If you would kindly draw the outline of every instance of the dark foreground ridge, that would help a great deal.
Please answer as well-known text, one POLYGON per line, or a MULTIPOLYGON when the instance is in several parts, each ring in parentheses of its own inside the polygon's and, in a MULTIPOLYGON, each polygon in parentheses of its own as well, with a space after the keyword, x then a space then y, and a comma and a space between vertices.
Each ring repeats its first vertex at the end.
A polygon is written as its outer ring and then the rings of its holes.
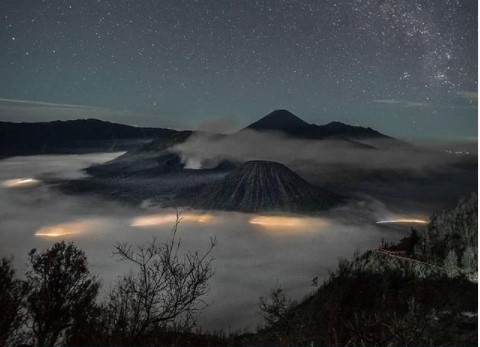
POLYGON ((266 161, 248 161, 231 172, 224 179, 205 186, 192 200, 191 205, 196 208, 250 212, 276 211, 281 212, 303 212, 328 209, 342 202, 341 198, 326 190, 321 189, 311 184, 284 165, 276 162, 266 161))

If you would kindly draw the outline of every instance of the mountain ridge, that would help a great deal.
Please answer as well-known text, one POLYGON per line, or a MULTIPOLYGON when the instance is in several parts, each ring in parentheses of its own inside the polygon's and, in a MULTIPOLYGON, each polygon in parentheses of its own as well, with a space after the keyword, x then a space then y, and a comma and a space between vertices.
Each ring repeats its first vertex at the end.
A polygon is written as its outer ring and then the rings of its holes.
POLYGON ((350 125, 337 121, 333 121, 323 125, 310 124, 287 110, 281 109, 270 113, 258 120, 248 125, 239 131, 251 130, 264 133, 281 133, 294 138, 314 140, 323 140, 328 139, 344 141, 359 148, 375 148, 378 146, 396 146, 405 145, 406 143, 402 141, 386 135, 369 127, 355 126, 350 125))
POLYGON ((0 122, 0 156, 17 155, 51 154, 106 151, 117 150, 127 150, 147 140, 168 136, 177 132, 176 130, 160 128, 137 127, 100 120, 92 118, 61 121, 22 123, 8 122, 0 122))

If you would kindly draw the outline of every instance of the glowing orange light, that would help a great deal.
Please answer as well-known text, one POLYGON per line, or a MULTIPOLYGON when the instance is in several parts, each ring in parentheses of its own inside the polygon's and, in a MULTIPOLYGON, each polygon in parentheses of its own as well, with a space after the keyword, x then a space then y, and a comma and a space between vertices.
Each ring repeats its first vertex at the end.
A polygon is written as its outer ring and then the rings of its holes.
POLYGON ((376 222, 376 224, 428 224, 429 222, 425 220, 419 219, 394 219, 390 220, 381 220, 376 222))
POLYGON ((44 227, 38 230, 35 234, 35 236, 44 237, 53 237, 51 238, 67 236, 84 232, 88 229, 88 223, 83 221, 78 221, 80 222, 75 222, 60 224, 44 227))
POLYGON ((199 222, 203 223, 207 223, 211 221, 212 221, 213 217, 210 215, 204 215, 200 216, 197 220, 199 222))
POLYGON ((325 228, 330 224, 326 219, 315 218, 295 217, 279 216, 255 216, 249 219, 249 223, 258 227, 267 232, 271 232, 276 234, 280 233, 295 234, 307 232, 316 232, 325 228))
MULTIPOLYGON (((162 225, 167 224, 174 224, 177 218, 177 215, 173 213, 169 214, 161 214, 145 216, 134 218, 131 224, 132 227, 146 227, 162 225)), ((208 214, 180 214, 181 221, 192 222, 207 223, 213 220, 213 216, 208 214)))
POLYGON ((39 181, 33 178, 16 178, 18 179, 14 179, 6 180, 2 182, 2 186, 7 188, 22 187, 26 187, 35 185, 39 183, 39 181))
POLYGON ((255 216, 257 217, 252 217, 249 221, 250 224, 254 224, 263 226, 286 227, 301 227, 307 225, 306 221, 301 218, 292 217, 272 216, 255 216))

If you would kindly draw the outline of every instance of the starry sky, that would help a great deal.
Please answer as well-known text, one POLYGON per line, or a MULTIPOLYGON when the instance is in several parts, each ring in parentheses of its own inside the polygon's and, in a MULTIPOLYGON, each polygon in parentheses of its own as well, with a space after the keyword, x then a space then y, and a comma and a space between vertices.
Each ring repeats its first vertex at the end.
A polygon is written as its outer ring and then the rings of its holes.
POLYGON ((477 0, 471 0, 260 0, 1 0, 0 5, 0 120, 19 121, 41 121, 57 119, 96 118, 136 125, 195 129, 210 127, 217 131, 230 131, 242 127, 275 109, 285 108, 309 122, 321 124, 336 120, 355 125, 369 126, 390 135, 404 138, 477 139, 478 102, 477 83, 477 0))

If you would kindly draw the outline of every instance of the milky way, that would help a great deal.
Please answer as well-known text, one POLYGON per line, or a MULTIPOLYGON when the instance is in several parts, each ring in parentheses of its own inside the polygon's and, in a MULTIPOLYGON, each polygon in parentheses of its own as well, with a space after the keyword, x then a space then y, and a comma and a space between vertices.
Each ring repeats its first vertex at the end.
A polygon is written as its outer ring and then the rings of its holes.
POLYGON ((91 0, 79 1, 65 0, 27 1, 5 0, 0 3, 0 98, 7 99, 0 102, 0 119, 38 120, 89 116, 135 124, 195 128, 210 119, 227 118, 237 128, 277 108, 287 108, 311 122, 320 123, 335 120, 374 127, 398 137, 476 137, 477 85, 477 1, 439 0, 253 1, 167 1, 91 0), (75 108, 56 110, 64 104, 81 106, 75 108), (23 105, 7 100, 26 100, 23 105), (37 102, 59 105, 48 107, 37 102))

